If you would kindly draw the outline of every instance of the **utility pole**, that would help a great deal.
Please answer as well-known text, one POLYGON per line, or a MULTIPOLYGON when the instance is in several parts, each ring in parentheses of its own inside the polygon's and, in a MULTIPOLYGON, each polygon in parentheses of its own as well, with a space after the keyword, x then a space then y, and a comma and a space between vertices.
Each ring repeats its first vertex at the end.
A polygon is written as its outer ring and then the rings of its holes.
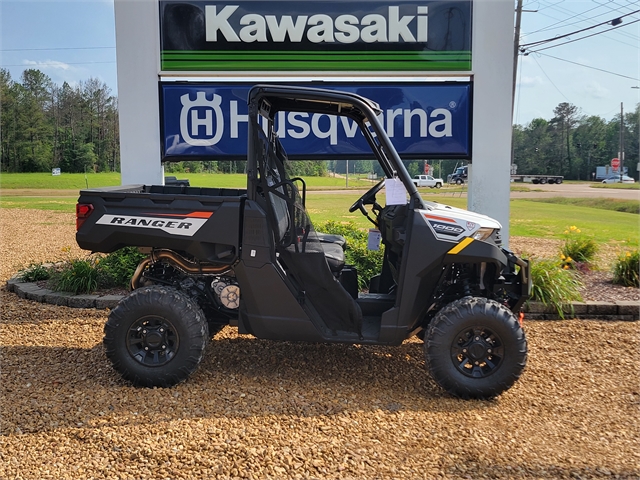
POLYGON ((622 183, 623 176, 624 154, 624 121, 623 104, 621 101, 621 109, 620 126, 619 149, 618 155, 620 167, 620 183, 622 183))
POLYGON ((523 0, 517 0, 516 15, 515 25, 514 40, 514 63, 513 72, 512 87, 513 85, 512 94, 512 115, 513 117, 515 106, 515 97, 518 65, 519 47, 520 47, 519 43, 521 28, 521 21, 523 5, 523 0))

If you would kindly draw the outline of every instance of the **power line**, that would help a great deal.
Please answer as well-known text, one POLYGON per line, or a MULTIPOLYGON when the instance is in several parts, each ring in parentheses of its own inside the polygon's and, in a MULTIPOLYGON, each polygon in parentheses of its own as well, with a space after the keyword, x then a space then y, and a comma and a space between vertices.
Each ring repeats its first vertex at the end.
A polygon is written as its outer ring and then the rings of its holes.
MULTIPOLYGON (((589 27, 584 28, 573 32, 539 41, 521 45, 521 47, 525 47, 538 45, 554 41, 589 30, 607 24, 611 24, 615 20, 620 20, 625 17, 640 12, 640 9, 635 11, 621 16, 616 19, 608 20, 589 27)), ((600 33, 604 33, 621 27, 617 26, 613 28, 600 33)), ((621 26, 629 25, 636 22, 632 22, 621 26)))
POLYGON ((617 76, 637 81, 640 81, 640 79, 624 75, 606 70, 595 67, 564 59, 547 54, 539 53, 539 55, 549 57, 558 60, 573 64, 587 68, 600 71, 606 73, 617 76))
POLYGON ((96 64, 113 64, 117 62, 113 61, 96 61, 94 62, 63 62, 51 63, 43 62, 45 63, 23 64, 4 64, 0 66, 5 67, 31 67, 36 68, 46 66, 52 66, 69 65, 73 65, 96 64))
POLYGON ((567 102, 572 103, 560 90, 546 73, 535 57, 532 57, 542 72, 549 81, 556 89, 567 102))
MULTIPOLYGON (((591 17, 584 17, 585 12, 576 15, 574 11, 551 4, 545 8, 553 8, 553 10, 570 15, 572 19, 578 16, 583 17, 582 21, 588 21, 601 16, 606 15, 609 13, 620 12, 623 8, 616 4, 614 5, 619 8, 614 8, 610 5, 600 5, 608 8, 607 12, 591 17)), ((624 32, 620 31, 613 34, 622 37, 626 37, 636 42, 635 44, 629 46, 637 47, 637 36, 624 32)), ((561 20, 556 17, 548 15, 539 11, 538 13, 542 16, 549 18, 555 21, 552 26, 558 25, 566 21, 568 19, 561 20)), ((530 33, 526 33, 525 36, 552 28, 549 27, 545 27, 530 33)), ((630 44, 621 41, 615 38, 610 39, 626 45, 630 44)), ((581 22, 573 22, 566 25, 565 26, 573 25, 581 22)), ((624 7, 630 10, 630 7, 624 7)), ((633 14, 632 12, 627 14, 633 14)), ((539 8, 540 10, 544 8, 539 8)))
POLYGON ((605 33, 610 31, 615 30, 624 26, 628 26, 638 22, 640 22, 640 19, 627 23, 623 25, 617 26, 607 30, 599 32, 572 40, 555 45, 553 45, 535 50, 530 51, 529 53, 535 53, 552 48, 571 43, 584 39, 605 33))
MULTIPOLYGON (((600 5, 581 13, 576 14, 570 17, 563 20, 559 20, 555 23, 547 26, 541 29, 531 32, 527 33, 525 36, 553 29, 554 26, 561 24, 576 17, 580 17, 589 12, 597 9, 602 7, 600 5)), ((576 22, 565 25, 561 26, 567 26, 572 25, 580 22, 576 22)), ((601 15, 601 14, 592 17, 585 20, 589 20, 601 15)))
POLYGON ((5 52, 9 52, 32 51, 49 51, 72 50, 87 50, 110 49, 115 49, 116 47, 101 46, 103 47, 66 47, 44 48, 32 48, 10 49, 0 49, 0 51, 5 52))
MULTIPOLYGON (((608 12, 617 14, 619 12, 624 8, 628 10, 632 10, 631 7, 622 7, 614 3, 614 6, 611 5, 607 4, 598 4, 604 7, 608 7, 608 12), (614 9, 614 7, 619 7, 614 9)), ((559 12, 564 12, 570 14, 574 13, 572 10, 553 4, 553 9, 559 12)), ((637 40, 637 37, 632 35, 625 32, 618 32, 617 35, 622 36, 629 38, 633 40, 637 40)), ((628 14, 634 14, 632 12, 628 14)))

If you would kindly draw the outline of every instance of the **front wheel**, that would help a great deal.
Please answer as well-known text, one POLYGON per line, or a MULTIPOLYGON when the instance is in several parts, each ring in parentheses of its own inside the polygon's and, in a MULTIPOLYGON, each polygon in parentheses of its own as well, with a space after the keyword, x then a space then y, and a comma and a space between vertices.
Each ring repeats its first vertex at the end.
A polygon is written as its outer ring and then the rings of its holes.
POLYGON ((461 179, 456 179, 456 185, 461 185, 463 184, 463 180, 461 179))
POLYGON ((440 188, 442 187, 442 183, 438 182, 437 184, 436 182, 435 188, 439 189, 440 188))
POLYGON ((204 314, 197 303, 184 294, 174 289, 162 286, 150 286, 137 289, 122 300, 110 314, 104 329, 105 333, 103 341, 107 355, 116 371, 136 386, 153 387, 170 387, 185 380, 198 366, 202 358, 209 336, 207 322, 204 314))
POLYGON ((526 364, 527 354, 527 344, 524 332, 512 312, 495 301, 477 297, 465 297, 447 305, 433 318, 425 338, 425 355, 426 367, 435 381, 450 394, 463 398, 485 399, 494 397, 510 388, 519 378, 526 364))

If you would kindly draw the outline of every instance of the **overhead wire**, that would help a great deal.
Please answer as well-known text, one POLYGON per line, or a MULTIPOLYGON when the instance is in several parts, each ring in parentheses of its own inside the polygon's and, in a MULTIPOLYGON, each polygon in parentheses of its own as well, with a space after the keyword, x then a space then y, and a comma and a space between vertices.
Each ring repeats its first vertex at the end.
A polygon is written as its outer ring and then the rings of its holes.
MULTIPOLYGON (((586 31, 608 24, 611 24, 613 20, 609 20, 587 27, 562 35, 542 40, 521 45, 521 47, 527 47, 555 41, 564 38, 586 31)), ((602 33, 635 23, 635 22, 626 23, 622 25, 615 26, 612 28, 603 32, 598 33, 602 33)), ((640 9, 635 11, 616 18, 621 19, 636 13, 640 12, 640 9)))
POLYGON ((567 102, 572 103, 556 85, 547 74, 539 63, 535 57, 532 57, 542 72, 549 81, 556 89, 567 102))
POLYGON ((31 51, 48 51, 71 50, 86 50, 109 49, 115 49, 115 46, 111 47, 105 46, 100 47, 64 47, 42 48, 30 48, 8 49, 0 49, 0 51, 5 52, 10 52, 31 51))
MULTIPOLYGON (((569 44, 581 40, 605 33, 620 28, 634 24, 640 21, 640 19, 634 21, 626 23, 627 24, 617 26, 607 30, 600 32, 598 32, 565 42, 555 45, 551 45, 547 47, 536 49, 538 50, 532 50, 528 53, 535 53, 549 49, 559 47, 559 46, 569 44)), ((535 48, 537 47, 532 47, 535 48)))
MULTIPOLYGON (((618 8, 614 8, 614 6, 607 4, 597 4, 603 7, 608 8, 607 13, 603 13, 602 15, 606 15, 608 13, 616 13, 620 12, 622 8, 626 8, 630 10, 632 8, 625 6, 621 6, 617 4, 613 4, 618 8)), ((549 7, 558 12, 566 14, 572 15, 576 12, 555 3, 551 3, 549 7)), ((637 40, 637 37, 632 35, 625 32, 618 32, 614 35, 616 35, 628 38, 633 40, 637 40)), ((584 18, 583 21, 588 21, 588 18, 584 18)), ((634 15, 634 12, 629 13, 634 15)), ((549 17, 556 19, 554 17, 549 17)))
POLYGON ((583 64, 569 60, 557 57, 544 53, 538 53, 538 55, 544 56, 569 63, 595 70, 613 75, 637 81, 640 81, 640 78, 636 78, 624 75, 610 71, 591 66, 583 64))

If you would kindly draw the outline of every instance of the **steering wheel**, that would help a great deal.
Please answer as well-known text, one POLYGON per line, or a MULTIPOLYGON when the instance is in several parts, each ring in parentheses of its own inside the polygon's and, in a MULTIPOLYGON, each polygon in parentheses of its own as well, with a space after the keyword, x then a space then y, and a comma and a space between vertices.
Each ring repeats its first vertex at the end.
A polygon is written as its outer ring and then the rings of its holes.
POLYGON ((385 179, 383 179, 375 185, 365 193, 349 208, 349 212, 352 213, 359 209, 363 214, 363 215, 368 216, 368 212, 364 207, 364 205, 375 205, 375 200, 376 194, 383 188, 385 179))

